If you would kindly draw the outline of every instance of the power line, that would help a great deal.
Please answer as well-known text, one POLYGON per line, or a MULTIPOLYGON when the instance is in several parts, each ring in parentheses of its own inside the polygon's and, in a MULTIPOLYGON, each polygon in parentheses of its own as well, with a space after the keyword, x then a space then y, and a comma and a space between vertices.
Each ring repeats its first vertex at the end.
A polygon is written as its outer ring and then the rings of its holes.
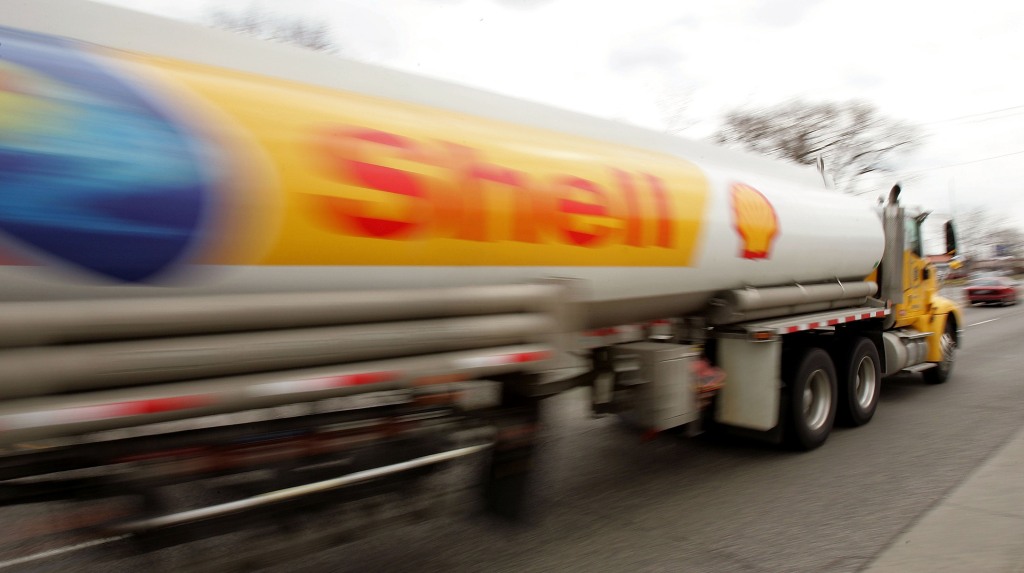
POLYGON ((872 176, 879 177, 892 177, 895 173, 901 176, 912 175, 932 171, 954 167, 984 162, 1016 155, 1024 154, 1024 150, 1021 150, 1000 155, 966 161, 962 162, 939 166, 911 171, 900 171, 892 173, 873 173, 872 176))
POLYGON ((982 162, 1022 154, 1024 154, 1024 150, 1019 150, 1021 151, 1017 151, 995 156, 962 162, 941 167, 935 168, 933 169, 939 169, 964 165, 982 162))
MULTIPOLYGON (((927 122, 925 122, 921 125, 929 125, 954 122, 978 117, 987 116, 1010 111, 1021 110, 1014 114, 1008 114, 1011 115, 1016 115, 1024 112, 1024 105, 1018 105, 1005 108, 961 116, 945 119, 927 122)), ((988 118, 991 119, 1000 119, 998 118, 988 118)))

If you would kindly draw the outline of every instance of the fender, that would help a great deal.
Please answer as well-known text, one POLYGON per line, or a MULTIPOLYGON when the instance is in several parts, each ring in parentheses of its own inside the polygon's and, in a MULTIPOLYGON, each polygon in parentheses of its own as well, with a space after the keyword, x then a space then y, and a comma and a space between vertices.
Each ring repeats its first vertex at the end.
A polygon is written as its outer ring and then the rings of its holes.
POLYGON ((925 330, 934 333, 927 338, 928 350, 927 362, 938 362, 942 360, 941 345, 941 337, 945 330, 949 320, 954 320, 956 327, 956 339, 957 347, 963 347, 963 318, 961 310, 952 300, 936 295, 932 300, 932 311, 930 317, 923 317, 919 323, 925 330))

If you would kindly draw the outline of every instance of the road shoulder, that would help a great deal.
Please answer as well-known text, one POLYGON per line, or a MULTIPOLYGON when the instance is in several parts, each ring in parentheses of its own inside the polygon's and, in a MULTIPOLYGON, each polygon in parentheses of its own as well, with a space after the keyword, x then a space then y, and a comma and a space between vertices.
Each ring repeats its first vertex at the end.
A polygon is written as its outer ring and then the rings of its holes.
POLYGON ((899 536, 865 571, 869 573, 899 572, 903 573, 956 571, 1024 573, 1024 427, 1014 437, 991 457, 962 484, 931 510, 908 531, 899 536))

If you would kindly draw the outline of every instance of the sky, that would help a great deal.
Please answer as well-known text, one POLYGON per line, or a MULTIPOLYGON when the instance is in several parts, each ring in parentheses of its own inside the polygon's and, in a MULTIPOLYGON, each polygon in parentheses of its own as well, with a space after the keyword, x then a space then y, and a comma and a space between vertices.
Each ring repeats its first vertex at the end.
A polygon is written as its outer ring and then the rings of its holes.
POLYGON ((1024 75, 1019 70, 1024 58, 1024 5, 1017 1, 979 0, 967 4, 911 0, 718 0, 711 2, 655 0, 217 0, 103 0, 109 3, 183 20, 208 22, 213 9, 243 11, 254 5, 264 12, 304 17, 329 23, 341 56, 439 78, 487 90, 698 139, 710 137, 730 109, 773 105, 796 98, 814 102, 857 99, 875 104, 885 116, 919 125, 925 136, 916 150, 893 164, 896 173, 873 178, 881 196, 897 181, 903 183, 905 201, 944 216, 983 207, 1006 218, 1024 232, 1024 75))

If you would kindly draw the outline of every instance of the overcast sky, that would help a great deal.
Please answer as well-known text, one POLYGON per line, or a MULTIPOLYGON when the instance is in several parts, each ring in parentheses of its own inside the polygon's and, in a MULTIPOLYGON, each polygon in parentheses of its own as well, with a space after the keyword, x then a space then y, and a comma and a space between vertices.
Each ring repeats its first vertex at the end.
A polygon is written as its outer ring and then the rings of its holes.
POLYGON ((898 165, 902 174, 877 178, 879 195, 897 179, 904 183, 906 200, 942 213, 982 206, 1007 215, 1024 231, 1024 73, 1024 4, 1014 1, 978 0, 966 4, 907 0, 724 0, 697 2, 669 0, 176 0, 104 0, 109 3, 185 20, 208 21, 213 7, 240 11, 255 5, 264 10, 328 21, 341 55, 661 130, 684 127, 683 137, 705 138, 717 127, 723 113, 738 106, 772 105, 796 97, 814 101, 860 99, 874 103, 888 116, 916 123, 928 134, 923 146, 898 165))

